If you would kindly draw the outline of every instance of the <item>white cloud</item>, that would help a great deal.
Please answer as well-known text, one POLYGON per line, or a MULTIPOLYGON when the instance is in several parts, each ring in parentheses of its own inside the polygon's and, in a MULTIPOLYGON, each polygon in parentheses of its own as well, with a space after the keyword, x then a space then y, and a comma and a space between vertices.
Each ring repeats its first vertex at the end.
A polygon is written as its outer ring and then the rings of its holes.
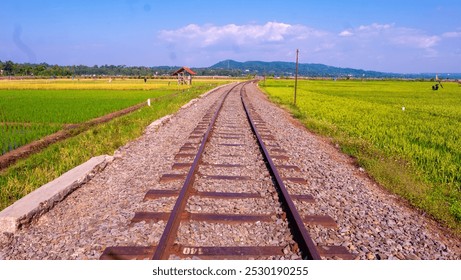
MULTIPOLYGON (((410 28, 398 27, 393 24, 384 24, 374 23, 369 25, 362 25, 356 28, 343 31, 338 35, 341 37, 351 37, 353 34, 355 38, 356 36, 357 44, 363 44, 368 40, 370 43, 375 45, 380 44, 385 44, 402 46, 410 48, 430 49, 436 46, 441 39, 439 36, 426 34, 420 30, 410 28)), ((454 34, 448 34, 452 36, 454 34)))
POLYGON ((447 38, 461 38, 461 32, 446 32, 442 34, 442 37, 447 38))
POLYGON ((440 40, 441 40, 439 36, 430 36, 419 34, 413 34, 410 33, 406 34, 401 34, 394 37, 389 40, 394 44, 423 49, 431 49, 437 45, 440 40))
POLYGON ((354 33, 349 30, 345 30, 341 32, 340 31, 339 36, 344 37, 350 37, 354 35, 354 33))
POLYGON ((293 40, 300 40, 309 38, 322 36, 324 32, 300 25, 294 25, 277 22, 268 22, 263 25, 242 25, 230 24, 222 26, 208 25, 198 26, 200 25, 191 24, 179 29, 173 30, 164 30, 159 32, 159 38, 168 42, 173 42, 191 44, 197 45, 201 47, 206 47, 221 44, 253 45, 267 43, 281 43, 293 40))
POLYGON ((358 27, 358 31, 367 32, 371 32, 382 31, 387 30, 393 27, 393 24, 382 24, 374 23, 370 25, 362 25, 358 27))

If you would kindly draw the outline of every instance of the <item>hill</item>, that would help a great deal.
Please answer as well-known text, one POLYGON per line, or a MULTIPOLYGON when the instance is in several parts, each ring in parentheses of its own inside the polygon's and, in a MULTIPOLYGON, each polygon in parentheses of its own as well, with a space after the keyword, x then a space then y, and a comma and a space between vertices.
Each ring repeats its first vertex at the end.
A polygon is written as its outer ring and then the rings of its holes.
MULTIPOLYGON (((343 68, 330 66, 322 64, 300 63, 298 66, 298 73, 300 76, 319 77, 341 77, 348 76, 355 77, 378 78, 410 78, 417 79, 419 78, 430 79, 435 77, 436 73, 409 74, 389 73, 349 68, 343 68)), ((233 71, 239 71, 243 74, 247 73, 250 74, 266 75, 283 76, 293 76, 297 65, 293 62, 285 62, 279 61, 269 62, 255 61, 239 62, 232 60, 224 60, 209 67, 209 69, 233 71)), ((439 74, 439 78, 447 78, 456 79, 461 78, 461 74, 439 74)))

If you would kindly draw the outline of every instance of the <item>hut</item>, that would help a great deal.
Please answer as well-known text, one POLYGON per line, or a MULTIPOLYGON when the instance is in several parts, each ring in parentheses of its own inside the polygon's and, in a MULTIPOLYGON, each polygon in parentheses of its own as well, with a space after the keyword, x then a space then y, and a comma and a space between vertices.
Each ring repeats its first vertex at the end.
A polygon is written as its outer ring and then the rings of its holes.
POLYGON ((184 66, 172 73, 172 76, 177 76, 178 81, 178 85, 183 84, 192 85, 192 76, 197 74, 189 68, 185 66, 184 66))

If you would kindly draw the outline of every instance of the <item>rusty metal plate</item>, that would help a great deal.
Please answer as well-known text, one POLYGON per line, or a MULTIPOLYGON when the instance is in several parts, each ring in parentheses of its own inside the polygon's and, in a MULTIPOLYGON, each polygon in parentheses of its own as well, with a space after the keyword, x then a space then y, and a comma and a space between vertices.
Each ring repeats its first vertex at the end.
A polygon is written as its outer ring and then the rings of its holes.
POLYGON ((102 255, 100 256, 100 260, 138 260, 151 259, 155 251, 156 247, 154 246, 118 246, 116 247, 107 247, 104 251, 102 255))
POLYGON ((186 142, 183 146, 184 147, 197 147, 197 143, 190 142, 186 142))
POLYGON ((237 136, 218 136, 218 138, 225 139, 240 139, 243 137, 237 136))
POLYGON ((235 147, 246 146, 243 144, 228 144, 225 143, 221 144, 218 145, 222 146, 230 146, 233 147, 231 146, 235 147))
POLYGON ((174 163, 172 167, 172 169, 176 170, 181 169, 189 169, 191 167, 192 163, 174 163))
POLYGON ((318 246, 317 248, 321 256, 327 258, 332 258, 336 257, 341 259, 352 260, 356 258, 355 254, 349 252, 347 248, 342 246, 318 246))
POLYGON ((272 160, 273 159, 284 160, 289 160, 290 158, 288 156, 284 155, 271 155, 272 160))
POLYGON ((232 199, 252 198, 262 198, 262 196, 258 193, 240 193, 220 192, 197 192, 196 196, 197 195, 203 197, 213 198, 232 199))
POLYGON ((183 180, 185 179, 187 174, 165 174, 160 178, 160 183, 167 182, 178 180, 183 180))
POLYGON ((184 246, 180 246, 179 250, 179 256, 182 257, 192 256, 205 257, 213 257, 219 259, 226 258, 232 256, 250 257, 267 256, 278 256, 283 255, 283 247, 279 246, 256 246, 234 247, 206 247, 184 246))
POLYGON ((210 166, 218 168, 241 168, 246 167, 246 165, 238 164, 202 164, 205 166, 210 166))
POLYGON ((240 133, 233 133, 219 132, 214 133, 219 136, 244 136, 244 134, 240 133))
POLYGON ((190 219, 196 221, 218 222, 221 223, 232 223, 255 222, 259 221, 262 222, 268 222, 272 221, 271 216, 269 215, 260 215, 256 214, 252 215, 228 214, 222 214, 202 213, 190 213, 190 219))
POLYGON ((239 155, 225 154, 222 154, 218 156, 222 157, 242 157, 239 155))
POLYGON ((311 195, 307 194, 303 194, 293 195, 294 194, 290 195, 292 198, 298 200, 306 202, 314 203, 315 201, 314 197, 311 195))
MULTIPOLYGON (((200 221, 212 222, 219 223, 253 223, 258 221, 263 222, 268 222, 272 221, 271 216, 269 215, 256 214, 252 215, 228 214, 197 213, 185 212, 181 214, 181 219, 185 220, 200 221)), ((149 222, 156 222, 162 220, 168 220, 170 213, 166 212, 136 212, 132 220, 132 224, 133 223, 144 221, 149 222)))
POLYGON ((149 190, 146 194, 144 198, 144 200, 149 200, 156 199, 162 197, 167 197, 178 196, 179 194, 179 190, 149 190))
MULTIPOLYGON (((278 256, 283 255, 283 246, 262 246, 228 247, 203 247, 176 245, 175 248, 170 248, 169 252, 183 258, 194 256, 206 259, 238 259, 244 257, 273 256, 278 256)), ((119 246, 115 247, 107 247, 100 257, 100 260, 140 260, 151 259, 155 252, 157 246, 119 246)))
POLYGON ((287 151, 283 149, 279 148, 273 148, 275 149, 271 149, 270 152, 282 153, 286 153, 287 151))
POLYGON ((133 223, 135 223, 143 221, 148 221, 155 222, 163 220, 168 220, 170 213, 166 212, 136 212, 135 215, 131 221, 133 223))
POLYGON ((184 152, 196 150, 196 148, 194 147, 181 147, 179 151, 182 152, 184 152))
POLYGON ((295 177, 282 177, 282 180, 288 181, 293 183, 302 184, 306 184, 307 182, 307 180, 303 178, 295 177))
POLYGON ((176 159, 183 158, 189 158, 197 156, 195 155, 197 154, 183 153, 180 153, 176 154, 174 158, 176 159))
POLYGON ((321 225, 322 226, 331 228, 335 228, 337 227, 337 223, 335 222, 333 218, 327 215, 308 215, 303 217, 303 222, 309 224, 321 225))
POLYGON ((265 146, 270 147, 280 147, 279 144, 275 143, 271 144, 265 144, 265 146))
POLYGON ((204 175, 201 177, 205 179, 218 180, 251 180, 251 177, 247 176, 235 176, 217 175, 204 175))
POLYGON ((275 137, 271 135, 261 135, 261 138, 265 140, 275 140, 275 137))
POLYGON ((279 169, 284 169, 288 170, 301 171, 299 167, 294 165, 276 165, 276 168, 279 169))

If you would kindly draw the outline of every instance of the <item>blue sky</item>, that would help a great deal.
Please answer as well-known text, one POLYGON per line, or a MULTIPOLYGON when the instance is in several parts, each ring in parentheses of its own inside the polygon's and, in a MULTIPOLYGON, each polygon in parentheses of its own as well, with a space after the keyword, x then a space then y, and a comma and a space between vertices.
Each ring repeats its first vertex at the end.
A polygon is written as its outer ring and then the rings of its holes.
POLYGON ((300 49, 300 63, 321 63, 334 66, 403 73, 440 72, 461 72, 461 6, 459 0, 431 0, 407 1, 403 0, 331 1, 307 0, 302 1, 278 0, 253 1, 249 0, 208 1, 122 0, 41 0, 1 0, 0 5, 0 61, 42 63, 65 65, 81 64, 90 66, 107 64, 120 65, 157 66, 161 65, 201 67, 208 66, 225 59, 233 59, 239 61, 257 60, 270 61, 294 61, 296 49, 300 49))

